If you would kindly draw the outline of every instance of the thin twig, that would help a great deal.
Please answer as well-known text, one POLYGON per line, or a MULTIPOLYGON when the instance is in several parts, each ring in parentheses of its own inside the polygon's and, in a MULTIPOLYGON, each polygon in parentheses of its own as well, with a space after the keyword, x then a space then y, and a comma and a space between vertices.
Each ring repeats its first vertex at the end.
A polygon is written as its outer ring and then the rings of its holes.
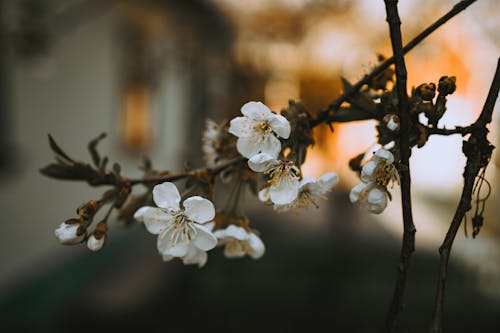
POLYGON ((387 20, 389 26, 391 42, 395 60, 396 85, 398 100, 398 106, 400 118, 400 135, 399 142, 401 167, 399 171, 401 182, 402 205, 403 217, 403 228, 404 228, 401 252, 398 268, 398 275, 392 300, 386 320, 386 330, 390 332, 396 331, 399 314, 403 307, 403 302, 411 256, 415 249, 415 234, 416 230, 413 221, 411 203, 411 184, 409 159, 411 151, 409 140, 410 130, 410 123, 409 104, 407 92, 407 74, 402 43, 401 29, 400 28, 401 22, 398 13, 397 4, 399 0, 385 0, 387 20))
MULTIPOLYGON (((389 58, 372 70, 370 74, 366 75, 359 81, 353 85, 351 90, 343 92, 343 94, 336 99, 329 105, 318 113, 316 117, 310 122, 313 127, 325 122, 329 123, 335 121, 336 121, 335 111, 338 110, 342 103, 346 101, 362 88, 363 85, 367 84, 390 66, 395 63, 395 56, 389 58)), ((463 0, 458 3, 448 12, 424 30, 407 44, 403 48, 403 53, 405 54, 411 50, 437 29, 476 1, 477 0, 463 0)))
POLYGON ((472 129, 472 126, 468 126, 464 127, 457 126, 457 127, 452 129, 440 128, 427 127, 426 129, 428 134, 431 135, 438 135, 447 136, 457 134, 464 136, 467 134, 471 133, 472 129))
POLYGON ((453 243, 462 221, 467 211, 471 210, 471 203, 474 183, 481 169, 485 167, 491 156, 492 147, 487 139, 488 130, 486 126, 491 122, 493 110, 500 90, 500 60, 499 58, 495 75, 482 111, 475 123, 471 125, 472 129, 471 136, 467 142, 464 142, 464 150, 467 160, 463 176, 464 178, 464 185, 459 203, 445 238, 439 249, 440 259, 438 278, 433 317, 430 330, 433 333, 438 333, 442 332, 443 324, 443 316, 444 294, 447 277, 448 264, 449 258, 453 243))
POLYGON ((169 181, 171 182, 183 179, 192 176, 208 172, 212 174, 212 175, 216 175, 231 167, 237 165, 245 160, 242 158, 235 158, 235 159, 225 162, 214 168, 200 168, 196 169, 186 172, 174 175, 162 175, 155 177, 135 179, 125 179, 124 181, 129 183, 130 185, 145 184, 151 184, 165 182, 169 181))

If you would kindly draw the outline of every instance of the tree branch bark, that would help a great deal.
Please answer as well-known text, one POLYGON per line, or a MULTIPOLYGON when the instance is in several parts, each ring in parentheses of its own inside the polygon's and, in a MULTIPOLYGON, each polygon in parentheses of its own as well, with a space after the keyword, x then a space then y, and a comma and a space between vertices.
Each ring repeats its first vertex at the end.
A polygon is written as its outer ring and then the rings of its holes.
POLYGON ((496 72, 485 103, 481 113, 476 122, 471 125, 471 135, 468 141, 464 141, 463 151, 467 158, 466 164, 463 175, 464 179, 464 185, 459 203, 447 233, 443 242, 439 249, 440 258, 438 278, 433 317, 431 324, 430 332, 435 333, 440 333, 443 329, 443 317, 444 295, 447 276, 449 258, 454 240, 465 215, 471 208, 472 195, 475 181, 481 169, 485 167, 489 161, 493 147, 487 139, 488 130, 486 126, 491 122, 493 110, 499 93, 500 85, 500 58, 497 64, 496 72))
POLYGON ((400 122, 400 136, 399 140, 400 158, 401 167, 399 171, 401 182, 402 205, 403 217, 403 226, 404 230, 396 284, 391 304, 387 316, 385 326, 387 332, 395 332, 397 328, 399 314, 402 310, 404 302, 404 297, 407 281, 408 271, 410 266, 411 256, 415 249, 415 234, 416 230, 413 222, 411 202, 411 188, 410 165, 409 160, 411 152, 411 147, 409 141, 410 127, 409 102, 407 92, 407 74, 402 43, 402 39, 400 27, 401 23, 398 12, 397 6, 398 0, 384 0, 386 5, 387 21, 389 26, 391 42, 395 60, 396 84, 400 122))
MULTIPOLYGON (((364 85, 368 83, 380 74, 390 66, 395 63, 395 56, 389 58, 379 65, 369 74, 364 76, 361 80, 354 84, 351 90, 345 92, 324 109, 320 111, 316 117, 312 120, 311 124, 313 127, 325 122, 329 123, 336 120, 335 111, 339 109, 342 103, 357 92, 364 85)), ((453 7, 452 9, 429 26, 413 39, 409 43, 403 47, 403 53, 405 54, 411 50, 432 33, 440 27, 469 6, 477 0, 462 0, 453 7)))

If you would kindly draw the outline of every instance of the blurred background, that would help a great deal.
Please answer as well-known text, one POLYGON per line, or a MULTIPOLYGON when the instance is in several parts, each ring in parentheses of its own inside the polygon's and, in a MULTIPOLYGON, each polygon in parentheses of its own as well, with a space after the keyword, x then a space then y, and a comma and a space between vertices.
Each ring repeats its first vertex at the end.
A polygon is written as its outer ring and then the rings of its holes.
MULTIPOLYGON (((153 331, 215 329, 222 331, 307 331, 372 332, 380 329, 393 291, 402 230, 398 188, 393 190, 393 201, 382 215, 372 216, 347 202, 349 189, 359 181, 347 166, 348 160, 376 143, 374 121, 336 125, 333 135, 326 126, 315 131, 317 143, 310 152, 302 173, 317 177, 327 171, 338 172, 341 181, 327 201, 321 202, 321 208, 297 215, 276 213, 249 197, 247 205, 252 224, 261 231, 268 250, 262 260, 226 260, 219 249, 211 251, 205 268, 184 267, 180 262, 163 263, 156 250, 155 237, 138 224, 128 228, 113 227, 106 246, 98 254, 90 253, 84 246, 62 247, 52 234, 59 223, 75 215, 76 206, 102 193, 83 184, 57 181, 42 177, 37 170, 52 160, 46 136, 50 132, 68 153, 87 161, 86 143, 103 131, 109 133, 100 150, 121 163, 124 175, 141 176, 137 168, 143 155, 148 155, 159 169, 182 170, 185 161, 196 167, 202 164, 199 144, 205 116, 219 121, 233 117, 248 100, 262 101, 276 111, 286 107, 289 99, 302 100, 312 112, 326 106, 341 92, 340 75, 354 82, 376 65, 378 53, 391 55, 383 1, 311 0, 0 0, 0 210, 0 331, 58 332, 63 331, 145 330, 153 331)), ((500 1, 480 0, 429 37, 406 57, 409 85, 438 81, 443 74, 457 76, 457 91, 448 99, 448 111, 440 123, 450 127, 470 124, 481 111, 500 52, 500 1)), ((460 137, 432 137, 428 145, 412 153, 414 216, 417 229, 417 250, 412 264, 402 325, 414 332, 426 330, 431 317, 440 245, 459 199, 464 163, 460 137)), ((485 225, 476 240, 461 231, 454 245, 446 297, 445 328, 450 332, 500 332, 500 239, 499 158, 496 150, 486 174, 493 191, 486 205, 485 225)), ((404 40, 408 41, 450 9, 456 1, 406 1, 399 3, 404 40)), ((499 147, 499 109, 497 105, 492 126, 490 140, 499 147)))

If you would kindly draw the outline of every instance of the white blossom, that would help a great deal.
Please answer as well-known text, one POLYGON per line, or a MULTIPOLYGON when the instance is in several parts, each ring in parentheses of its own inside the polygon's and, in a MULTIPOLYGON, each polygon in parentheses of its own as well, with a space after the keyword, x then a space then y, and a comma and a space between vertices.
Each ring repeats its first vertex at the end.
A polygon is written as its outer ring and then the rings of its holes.
POLYGON ((297 198, 299 191, 299 177, 300 171, 296 165, 292 162, 278 160, 265 153, 260 153, 249 159, 248 164, 250 168, 254 171, 263 173, 269 177, 269 199, 275 204, 282 205, 289 204, 297 198))
POLYGON ((136 212, 134 216, 138 221, 143 221, 147 229, 150 233, 159 235, 157 245, 159 252, 163 255, 182 258, 188 255, 191 246, 203 251, 208 251, 216 246, 217 240, 209 228, 203 225, 214 219, 215 211, 213 204, 208 200, 198 196, 194 196, 184 200, 183 205, 184 209, 179 208, 181 197, 176 187, 173 183, 167 182, 155 186, 153 190, 153 199, 155 203, 159 208, 153 207, 143 207, 136 212))
POLYGON ((389 192, 388 194, 387 186, 392 182, 399 184, 399 175, 394 165, 394 156, 390 151, 383 149, 378 149, 370 160, 363 166, 361 173, 361 178, 362 182, 354 187, 350 193, 350 200, 354 203, 359 203, 372 213, 379 214, 387 207, 389 192))
MULTIPOLYGON (((184 265, 197 265, 200 269, 205 265, 208 259, 207 252, 200 249, 192 244, 190 244, 186 254, 180 258, 184 265)), ((212 222, 208 222, 204 226, 211 231, 216 224, 212 222)), ((168 255, 163 255, 162 257, 164 261, 170 261, 176 257, 168 255)))
POLYGON ((214 233, 219 241, 219 245, 224 246, 224 256, 228 258, 240 258, 248 255, 254 259, 259 259, 265 254, 265 247, 261 239, 253 232, 241 227, 235 225, 231 225, 226 228, 217 230, 214 233))
POLYGON ((82 232, 79 227, 81 227, 79 223, 70 223, 62 222, 59 226, 55 231, 55 235, 58 240, 61 244, 70 245, 77 244, 83 241, 86 235, 86 232, 82 232))
POLYGON ((355 203, 359 203, 363 206, 370 212, 376 214, 380 214, 386 207, 388 203, 387 193, 385 189, 380 187, 373 183, 360 183, 353 188, 350 193, 350 198, 351 202, 355 203))
POLYGON ((277 158, 281 150, 281 144, 278 138, 288 139, 290 135, 291 129, 289 122, 285 117, 272 113, 267 106, 260 102, 248 102, 240 109, 244 116, 232 119, 230 123, 229 132, 238 137, 236 146, 239 153, 248 159, 261 152, 277 158))
MULTIPOLYGON (((304 177, 299 184, 299 190, 297 198, 290 203, 285 205, 275 204, 274 209, 279 212, 281 212, 299 209, 308 208, 311 204, 317 208, 319 207, 316 199, 326 199, 326 195, 338 182, 338 176, 334 173, 326 173, 318 179, 311 177, 304 177)), ((265 199, 266 195, 264 190, 259 192, 259 198, 265 199)))
POLYGON ((106 235, 102 235, 99 239, 93 234, 88 238, 87 242, 87 246, 89 250, 96 252, 100 250, 103 247, 105 240, 106 235))

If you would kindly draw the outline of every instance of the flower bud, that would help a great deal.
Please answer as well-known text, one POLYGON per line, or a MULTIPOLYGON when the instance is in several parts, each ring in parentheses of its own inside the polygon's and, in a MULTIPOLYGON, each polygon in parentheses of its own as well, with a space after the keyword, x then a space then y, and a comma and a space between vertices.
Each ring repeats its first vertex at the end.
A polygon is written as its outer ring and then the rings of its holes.
POLYGON ((100 207, 100 203, 94 200, 92 200, 88 202, 81 205, 77 210, 77 214, 85 221, 92 221, 93 218, 95 214, 100 207))
POLYGON ((400 121, 399 117, 395 114, 388 114, 384 116, 383 120, 386 125, 387 128, 392 131, 396 131, 399 130, 400 126, 400 121))
POLYGON ((447 77, 449 76, 444 76, 440 78, 438 85, 438 90, 440 94, 447 95, 451 94, 455 91, 456 87, 456 78, 455 76, 447 77))
POLYGON ((435 96, 436 85, 433 83, 424 83, 417 87, 416 90, 417 94, 425 101, 431 101, 435 96))
POLYGON ((78 244, 78 243, 82 242, 85 237, 86 233, 86 229, 78 221, 80 220, 73 219, 68 220, 68 221, 61 223, 55 231, 55 235, 58 240, 61 244, 68 245, 78 244))
POLYGON ((87 243, 87 245, 88 249, 94 252, 96 252, 100 250, 103 246, 105 242, 106 236, 106 234, 98 233, 99 232, 95 232, 88 238, 87 243))

